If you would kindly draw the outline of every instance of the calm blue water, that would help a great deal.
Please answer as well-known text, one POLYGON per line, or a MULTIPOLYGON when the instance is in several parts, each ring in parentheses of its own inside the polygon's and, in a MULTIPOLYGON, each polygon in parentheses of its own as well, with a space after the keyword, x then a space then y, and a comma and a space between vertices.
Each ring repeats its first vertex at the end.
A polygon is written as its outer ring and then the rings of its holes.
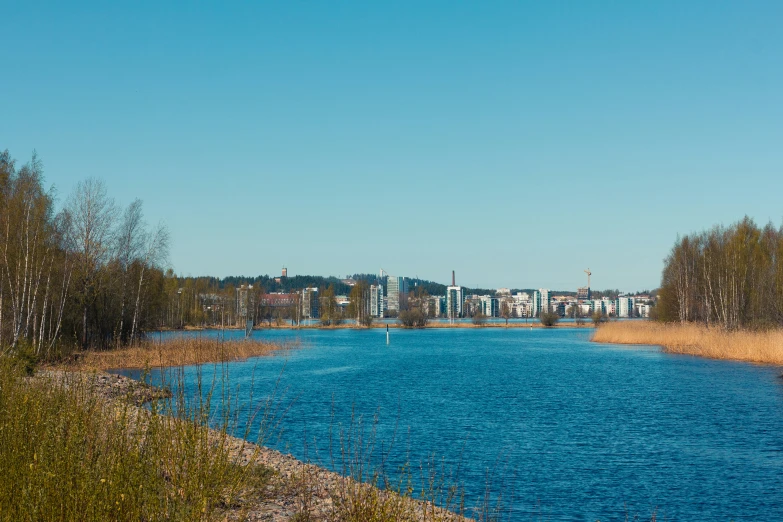
MULTIPOLYGON (((272 393, 279 375, 278 395, 285 390, 281 404, 291 406, 282 421, 283 437, 268 444, 329 467, 329 434, 338 435, 334 424, 351 425, 351 410, 369 420, 378 412, 377 438, 385 441, 384 450, 397 433, 390 455, 389 467, 408 461, 416 465, 433 453, 456 471, 469 499, 482 496, 489 469, 493 490, 513 499, 504 518, 512 520, 624 520, 635 515, 646 521, 655 512, 660 520, 783 520, 783 369, 663 354, 656 348, 603 345, 588 342, 589 332, 580 330, 472 329, 392 330, 390 346, 385 345, 385 330, 257 331, 256 337, 277 341, 300 341, 303 348, 286 354, 227 365, 229 382, 246 395, 252 386, 256 401, 272 393)), ((186 370, 190 385, 194 382, 195 368, 186 370)))

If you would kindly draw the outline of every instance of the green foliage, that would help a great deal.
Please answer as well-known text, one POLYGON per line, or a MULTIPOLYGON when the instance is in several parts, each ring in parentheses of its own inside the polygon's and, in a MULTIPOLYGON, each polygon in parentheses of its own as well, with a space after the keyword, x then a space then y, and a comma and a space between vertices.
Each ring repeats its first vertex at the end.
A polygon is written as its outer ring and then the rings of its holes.
POLYGON ((82 374, 51 374, 30 379, 23 378, 23 373, 6 359, 0 357, 0 510, 0 520, 16 521, 57 520, 99 521, 208 520, 222 519, 223 506, 231 505, 242 491, 259 483, 259 473, 249 468, 235 465, 230 456, 225 429, 210 437, 204 423, 208 417, 208 400, 192 405, 182 398, 154 404, 149 413, 121 402, 109 407, 92 393, 82 374))
POLYGON ((7 150, 0 153, 0 257, 0 344, 11 348, 31 366, 35 359, 54 360, 70 351, 76 345, 85 348, 107 348, 127 343, 141 332, 156 324, 162 312, 163 297, 161 262, 166 256, 167 235, 163 227, 149 232, 143 220, 140 201, 134 201, 124 213, 119 213, 99 180, 89 180, 79 183, 62 209, 57 213, 53 191, 45 189, 42 163, 35 153, 29 162, 18 168, 7 150))
POLYGON ((544 312, 540 314, 540 323, 546 327, 552 327, 556 325, 559 320, 559 315, 555 313, 551 312, 544 312))
MULTIPOLYGON (((219 291, 228 288, 235 288, 243 284, 249 283, 256 287, 261 287, 271 293, 288 293, 307 288, 324 288, 331 285, 337 295, 348 295, 352 287, 334 276, 325 277, 321 276, 301 275, 292 276, 284 278, 276 276, 263 275, 249 277, 243 276, 231 276, 220 279, 212 277, 202 279, 208 279, 209 284, 219 291)), ((182 281, 195 278, 182 278, 182 281)))
POLYGON ((12 363, 15 367, 22 371, 25 375, 29 376, 33 375, 40 361, 40 358, 35 349, 30 343, 23 339, 19 342, 15 348, 10 351, 10 355, 12 363))

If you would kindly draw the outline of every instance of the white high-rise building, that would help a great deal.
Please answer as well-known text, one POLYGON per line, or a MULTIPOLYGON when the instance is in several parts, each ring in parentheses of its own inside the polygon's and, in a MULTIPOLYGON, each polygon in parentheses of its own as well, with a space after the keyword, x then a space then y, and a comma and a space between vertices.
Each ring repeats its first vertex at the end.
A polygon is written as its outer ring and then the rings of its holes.
POLYGON ((551 311, 551 297, 549 289, 540 289, 533 292, 532 307, 532 317, 539 317, 543 313, 551 311))
POLYGON ((380 285, 370 285, 370 315, 374 317, 383 317, 384 305, 383 286, 379 284, 380 285))
POLYGON ((390 276, 387 277, 387 308, 389 311, 398 312, 401 310, 407 296, 408 291, 407 280, 403 277, 390 276))
POLYGON ((460 317, 463 313, 463 305, 464 299, 462 286, 448 286, 446 292, 446 306, 445 313, 447 318, 452 319, 460 317))
POLYGON ((498 299, 490 296, 481 296, 480 301, 481 313, 488 317, 497 317, 499 314, 499 303, 498 299))
POLYGON ((633 299, 628 297, 620 296, 617 301, 616 312, 617 317, 624 318, 630 317, 634 308, 633 299))
POLYGON ((523 292, 517 292, 513 297, 514 315, 517 317, 529 317, 532 312, 532 305, 529 293, 523 292))

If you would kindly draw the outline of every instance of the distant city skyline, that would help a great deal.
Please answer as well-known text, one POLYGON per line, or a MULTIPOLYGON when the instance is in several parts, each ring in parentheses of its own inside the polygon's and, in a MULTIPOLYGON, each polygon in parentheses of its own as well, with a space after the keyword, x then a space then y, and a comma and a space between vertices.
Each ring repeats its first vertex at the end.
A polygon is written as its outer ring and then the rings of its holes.
MULTIPOLYGON (((287 277, 306 276, 312 276, 328 278, 332 277, 343 280, 349 279, 355 275, 374 275, 384 278, 388 276, 400 281, 395 283, 395 289, 403 284, 401 280, 405 279, 404 288, 406 292, 413 291, 412 280, 418 279, 444 285, 448 288, 451 284, 451 280, 446 281, 441 278, 431 278, 414 275, 390 275, 385 273, 381 277, 378 271, 353 271, 336 274, 310 273, 297 273, 284 266, 287 277)), ((469 289, 502 290, 518 289, 533 290, 539 289, 542 285, 522 286, 498 285, 494 286, 478 284, 464 284, 456 279, 456 286, 469 289)), ((282 268, 276 273, 239 274, 229 274, 225 276, 215 276, 221 279, 228 277, 245 278, 249 280, 261 276, 279 279, 282 271, 282 268)), ((608 287, 591 287, 592 291, 617 290, 624 292, 638 292, 656 290, 658 285, 651 287, 628 288, 608 287)), ((560 287, 546 287, 552 291, 563 291, 576 293, 579 288, 586 287, 586 279, 580 286, 572 288, 560 287)), ((211 274, 195 275, 177 274, 181 276, 192 277, 211 276, 211 274)))
POLYGON ((783 221, 783 69, 782 2, 711 3, 688 1, 671 4, 430 3, 272 3, 193 5, 154 3, 13 3, 4 6, 0 52, 9 80, 0 85, 3 108, 0 145, 23 164, 36 148, 61 204, 80 179, 100 177, 121 206, 141 197, 148 223, 166 222, 172 236, 170 264, 178 274, 218 276, 276 274, 284 264, 295 274, 345 275, 347 269, 378 271, 448 283, 453 269, 461 286, 572 289, 585 285, 584 268, 593 270, 593 288, 633 291, 658 287, 664 259, 678 235, 736 221, 747 214, 760 223, 783 221))

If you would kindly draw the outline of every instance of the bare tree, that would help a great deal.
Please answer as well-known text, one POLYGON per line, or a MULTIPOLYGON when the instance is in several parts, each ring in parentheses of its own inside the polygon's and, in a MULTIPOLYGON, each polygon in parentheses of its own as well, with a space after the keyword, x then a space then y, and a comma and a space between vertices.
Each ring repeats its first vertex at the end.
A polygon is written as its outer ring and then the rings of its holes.
POLYGON ((116 255, 121 279, 119 324, 118 329, 115 333, 115 340, 118 345, 121 343, 124 331, 124 322, 126 311, 126 296, 131 264, 139 258, 145 245, 145 226, 144 226, 141 200, 136 199, 126 209, 116 235, 116 255))
POLYGON ((356 326, 365 325, 369 316, 369 325, 372 321, 370 314, 370 286, 365 280, 359 280, 351 290, 349 297, 349 302, 347 310, 348 317, 356 317, 356 326))
POLYGON ((508 326, 508 321, 511 316, 512 312, 512 306, 509 298, 502 298, 500 306, 500 315, 505 321, 505 326, 508 326))
POLYGON ((50 315, 51 315, 50 322, 49 343, 47 347, 47 356, 54 347, 62 326, 63 318, 69 294, 71 279, 75 262, 73 253, 73 250, 68 246, 74 244, 70 235, 72 228, 70 221, 70 214, 64 209, 57 217, 55 221, 55 229, 57 232, 59 244, 61 245, 61 251, 59 263, 61 263, 60 284, 58 287, 57 300, 53 296, 50 315), (50 329, 54 324, 54 330, 50 329))
POLYGON ((136 337, 140 311, 142 290, 145 272, 149 268, 165 261, 168 257, 169 235, 168 231, 164 224, 159 223, 155 230, 148 236, 145 245, 143 258, 140 264, 139 278, 130 337, 130 344, 134 342, 136 337))
POLYGON ((728 227, 718 226, 706 231, 678 239, 665 263, 656 314, 661 320, 696 321, 702 322, 708 327, 713 324, 729 330, 747 327, 765 327, 779 325, 783 317, 780 298, 783 294, 783 259, 781 248, 783 244, 783 233, 770 224, 761 229, 748 217, 728 227))
POLYGON ((71 219, 72 233, 77 261, 80 292, 79 298, 82 312, 82 347, 86 348, 89 342, 88 331, 88 310, 95 296, 98 270, 104 265, 109 254, 113 239, 112 235, 117 213, 113 200, 108 197, 104 183, 99 180, 90 178, 78 184, 76 189, 69 199, 67 206, 71 219))

